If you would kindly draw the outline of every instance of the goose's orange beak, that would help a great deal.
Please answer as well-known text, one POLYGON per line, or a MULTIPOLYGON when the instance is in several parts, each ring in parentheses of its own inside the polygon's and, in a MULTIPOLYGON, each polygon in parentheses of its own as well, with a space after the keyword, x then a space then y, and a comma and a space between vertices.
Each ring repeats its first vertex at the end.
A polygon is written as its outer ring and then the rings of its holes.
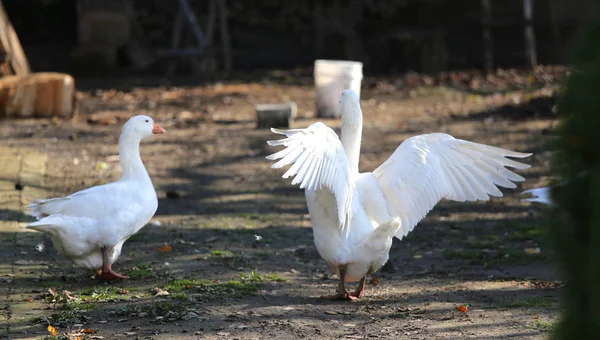
POLYGON ((153 134, 162 134, 166 132, 165 129, 164 129, 158 125, 159 124, 154 123, 152 131, 153 134))

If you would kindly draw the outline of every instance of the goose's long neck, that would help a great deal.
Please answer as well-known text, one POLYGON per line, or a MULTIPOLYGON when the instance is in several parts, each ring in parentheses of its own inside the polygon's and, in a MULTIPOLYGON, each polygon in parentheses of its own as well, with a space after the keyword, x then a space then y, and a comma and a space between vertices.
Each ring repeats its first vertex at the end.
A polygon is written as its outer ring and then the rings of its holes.
POLYGON ((123 171, 121 180, 140 179, 144 179, 149 178, 148 174, 144 166, 139 153, 140 137, 133 134, 128 133, 124 130, 121 135, 119 141, 119 151, 120 163, 123 171))
POLYGON ((362 112, 360 108, 355 108, 353 109, 342 113, 342 122, 341 141, 345 151, 351 174, 354 176, 358 175, 359 167, 360 150, 362 134, 362 112))

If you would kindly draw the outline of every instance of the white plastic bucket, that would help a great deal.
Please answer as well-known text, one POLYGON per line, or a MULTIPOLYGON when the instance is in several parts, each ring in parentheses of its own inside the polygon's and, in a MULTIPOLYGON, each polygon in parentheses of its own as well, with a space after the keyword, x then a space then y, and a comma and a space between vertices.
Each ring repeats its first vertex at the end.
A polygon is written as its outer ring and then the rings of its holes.
POLYGON ((314 77, 316 90, 315 94, 317 117, 340 117, 340 102, 342 93, 344 89, 353 89, 360 99, 361 82, 363 77, 362 70, 363 65, 361 62, 336 60, 316 60, 314 64, 314 77))

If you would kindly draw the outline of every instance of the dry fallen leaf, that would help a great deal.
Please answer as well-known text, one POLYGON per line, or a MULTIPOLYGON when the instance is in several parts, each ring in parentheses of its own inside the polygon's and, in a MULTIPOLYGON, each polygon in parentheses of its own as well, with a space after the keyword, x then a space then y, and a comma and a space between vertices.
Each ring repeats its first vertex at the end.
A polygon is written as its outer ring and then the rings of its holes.
POLYGON ((32 302, 34 299, 31 297, 27 298, 24 298, 23 301, 32 302))
POLYGON ((166 244, 162 246, 157 250, 162 253, 171 251, 172 249, 172 247, 170 245, 166 244))
POLYGON ((117 293, 120 294, 127 294, 129 291, 125 289, 117 289, 117 293))
POLYGON ((97 329, 80 329, 78 332, 85 334, 93 334, 97 332, 97 329))
POLYGON ((460 312, 465 313, 468 311, 468 307, 465 305, 459 305, 461 306, 456 306, 455 309, 460 312))
POLYGON ((169 292, 161 288, 155 287, 157 288, 152 289, 152 293, 156 296, 165 296, 169 295, 169 292))
POLYGON ((63 290, 63 293, 68 300, 73 300, 76 298, 71 295, 72 293, 72 292, 67 290, 63 290))
POLYGON ((47 329, 49 333, 53 336, 57 336, 57 332, 55 328, 52 325, 48 325, 47 329))
POLYGON ((48 293, 49 293, 54 297, 58 296, 58 294, 54 288, 52 287, 48 289, 48 293))
POLYGON ((541 249, 539 248, 524 248, 525 253, 529 255, 536 255, 541 253, 541 249))

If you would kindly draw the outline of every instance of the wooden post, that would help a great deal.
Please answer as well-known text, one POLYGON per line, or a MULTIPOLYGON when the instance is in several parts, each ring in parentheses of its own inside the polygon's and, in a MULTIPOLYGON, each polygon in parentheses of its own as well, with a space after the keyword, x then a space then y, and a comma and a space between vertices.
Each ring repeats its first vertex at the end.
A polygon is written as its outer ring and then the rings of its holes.
POLYGON ((493 54, 493 42, 491 30, 492 11, 491 6, 491 0, 481 0, 482 12, 482 21, 483 29, 482 33, 483 39, 483 62, 485 71, 489 73, 493 72, 494 67, 493 54))
POLYGON ((533 0, 523 0, 523 4, 525 25, 524 33, 525 37, 525 46, 526 62, 532 67, 536 66, 537 64, 536 42, 533 24, 533 0))
POLYGON ((15 75, 26 76, 31 73, 30 67, 17 35, 6 13, 1 1, 0 2, 0 41, 2 50, 8 57, 8 61, 15 75))

